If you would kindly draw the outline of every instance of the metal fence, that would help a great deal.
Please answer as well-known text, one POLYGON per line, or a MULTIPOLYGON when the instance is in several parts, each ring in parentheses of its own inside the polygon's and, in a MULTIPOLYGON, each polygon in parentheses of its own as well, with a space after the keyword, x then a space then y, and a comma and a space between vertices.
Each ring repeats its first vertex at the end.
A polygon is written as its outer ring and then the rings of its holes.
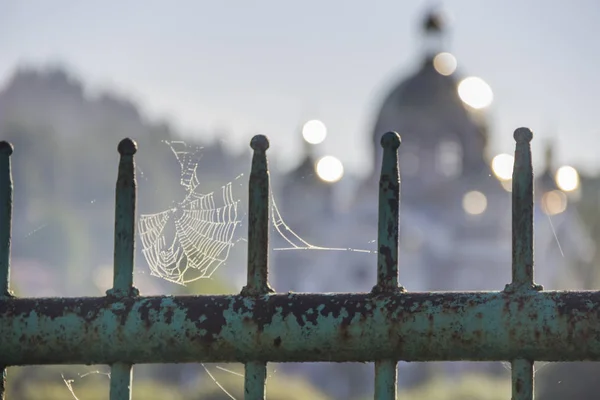
POLYGON ((168 296, 140 296, 133 284, 136 197, 134 156, 137 144, 126 138, 118 146, 120 157, 116 187, 113 288, 103 297, 62 298, 16 298, 9 291, 9 272, 13 186, 10 159, 13 149, 8 142, 0 142, 0 365, 4 374, 0 384, 0 400, 4 398, 6 366, 53 364, 107 364, 111 366, 110 400, 131 399, 132 365, 142 363, 216 362, 240 362, 245 364, 245 400, 265 399, 266 362, 375 362, 375 400, 397 399, 397 361, 480 361, 503 360, 512 363, 512 399, 517 400, 533 399, 533 360, 555 361, 600 360, 600 292, 545 291, 533 281, 533 179, 530 144, 533 135, 528 128, 515 130, 516 149, 512 185, 512 280, 503 291, 410 293, 398 284, 398 244, 400 185, 397 154, 400 143, 398 133, 386 133, 381 140, 384 152, 380 178, 379 197, 377 282, 371 293, 309 294, 275 293, 268 283, 269 181, 266 151, 269 145, 267 138, 260 135, 251 140, 253 155, 249 187, 249 213, 247 284, 238 295, 168 296))

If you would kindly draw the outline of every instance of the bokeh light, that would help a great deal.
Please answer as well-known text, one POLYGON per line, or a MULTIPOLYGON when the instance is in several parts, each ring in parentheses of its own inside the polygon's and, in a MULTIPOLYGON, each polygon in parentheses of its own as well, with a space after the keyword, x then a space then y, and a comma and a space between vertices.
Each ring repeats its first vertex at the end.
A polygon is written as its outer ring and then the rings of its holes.
POLYGON ((554 190, 545 193, 542 197, 542 208, 543 212, 550 216, 559 214, 565 211, 567 207, 567 197, 562 191, 558 190, 554 190))
POLYGON ((322 121, 318 120, 310 120, 304 124, 302 129, 302 133, 304 140, 311 144, 318 144, 324 141, 326 137, 327 133, 327 129, 325 125, 322 121))
POLYGON ((436 71, 442 75, 448 76, 455 72, 457 65, 457 61, 455 57, 450 53, 444 52, 436 55, 433 60, 433 65, 436 71))
POLYGON ((473 108, 478 109, 484 108, 490 105, 493 100, 493 93, 491 88, 483 79, 476 77, 468 77, 461 81, 458 86, 458 92, 459 96, 463 102, 473 108))
POLYGON ((557 171, 555 176, 555 180, 558 187, 562 190, 568 192, 576 190, 579 186, 579 175, 576 169, 571 166, 561 166, 557 171))
POLYGON ((465 212, 472 215, 477 215, 482 214, 486 210, 487 206, 487 199, 485 195, 481 192, 477 191, 470 191, 464 195, 463 200, 463 207, 465 212))
POLYGON ((316 164, 316 172, 320 179, 327 182, 336 182, 340 180, 344 174, 344 170, 343 165, 341 161, 335 157, 331 156, 325 156, 318 160, 316 164))
POLYGON ((512 179, 512 176, 514 164, 514 156, 505 153, 496 155, 492 160, 491 166, 493 171, 497 178, 503 181, 507 181, 512 179))
POLYGON ((512 193, 512 179, 510 180, 500 180, 501 185, 506 192, 512 193))

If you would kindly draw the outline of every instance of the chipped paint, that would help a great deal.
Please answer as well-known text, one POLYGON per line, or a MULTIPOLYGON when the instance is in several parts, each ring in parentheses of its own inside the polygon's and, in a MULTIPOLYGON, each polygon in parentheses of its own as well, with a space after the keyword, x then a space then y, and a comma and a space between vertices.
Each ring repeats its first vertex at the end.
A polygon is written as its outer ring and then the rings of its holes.
POLYGON ((446 360, 503 360, 522 359, 552 361, 600 360, 600 313, 587 307, 588 302, 600 304, 600 292, 536 292, 514 295, 498 292, 474 292, 468 293, 312 294, 296 294, 290 307, 287 294, 275 294, 249 299, 241 295, 231 296, 141 297, 110 301, 106 297, 82 298, 10 299, 0 302, 0 345, 1 363, 5 365, 98 363, 109 364, 118 361, 134 363, 178 362, 313 361, 374 361, 378 359, 417 361, 446 360))
POLYGON ((600 361, 600 292, 544 291, 534 280, 533 257, 533 178, 530 143, 533 134, 526 127, 515 131, 516 146, 513 182, 513 252, 512 279, 503 292, 450 292, 410 293, 398 285, 398 238, 400 187, 397 153, 401 138, 392 131, 383 136, 384 157, 380 176, 377 284, 370 293, 318 294, 274 294, 268 283, 269 174, 266 153, 269 141, 263 136, 256 136, 251 143, 254 153, 250 178, 248 281, 239 296, 140 296, 133 285, 136 189, 134 163, 135 143, 127 138, 119 144, 120 159, 116 193, 114 286, 105 297, 67 298, 14 298, 9 291, 9 271, 12 200, 12 181, 10 170, 11 145, 0 141, 0 338, 0 399, 4 398, 5 366, 47 364, 112 364, 111 399, 120 400, 131 398, 131 366, 136 363, 246 362, 245 399, 265 399, 266 362, 375 362, 375 399, 396 399, 397 361, 509 360, 512 364, 513 400, 533 400, 533 361, 600 361))

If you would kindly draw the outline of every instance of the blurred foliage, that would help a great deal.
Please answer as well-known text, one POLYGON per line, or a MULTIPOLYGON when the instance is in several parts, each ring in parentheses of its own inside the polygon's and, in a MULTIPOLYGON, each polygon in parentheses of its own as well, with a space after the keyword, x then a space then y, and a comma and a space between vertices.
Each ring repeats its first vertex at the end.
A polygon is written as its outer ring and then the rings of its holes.
MULTIPOLYGON (((34 400, 61 400, 65 399, 92 400, 108 400, 110 383, 109 378, 104 372, 110 371, 105 367, 99 374, 96 368, 82 366, 49 367, 32 367, 10 368, 6 398, 34 400)), ((238 400, 243 399, 243 377, 211 367, 210 371, 218 384, 205 373, 201 375, 196 383, 190 387, 163 383, 146 379, 136 379, 135 368, 134 372, 132 396, 133 400, 231 400, 230 394, 238 400), (225 393, 224 388, 229 394, 225 393)), ((267 399, 272 400, 329 400, 327 396, 301 378, 271 373, 267 385, 267 399)), ((243 372, 243 367, 228 367, 228 369, 243 372)))
MULTIPOLYGON (((272 400, 303 400, 307 399, 316 400, 326 400, 330 398, 301 378, 279 374, 269 374, 271 377, 267 379, 267 399, 272 400)), ((220 388, 214 383, 203 381, 185 400, 230 400, 231 398, 220 388)), ((244 398, 243 378, 239 376, 234 375, 224 372, 214 373, 215 379, 235 398, 240 400, 244 398)))
POLYGON ((495 378, 484 375, 477 375, 473 374, 464 376, 458 380, 442 379, 437 379, 411 390, 399 392, 399 398, 410 400, 428 400, 432 399, 439 400, 505 400, 511 398, 511 387, 510 380, 505 378, 495 378))
MULTIPOLYGON (((511 398, 511 386, 510 379, 505 378, 492 377, 482 374, 469 374, 455 380, 447 378, 436 378, 429 381, 414 388, 406 390, 400 390, 397 398, 405 400, 506 400, 511 398)), ((363 397, 360 400, 365 400, 372 399, 372 395, 363 397)))

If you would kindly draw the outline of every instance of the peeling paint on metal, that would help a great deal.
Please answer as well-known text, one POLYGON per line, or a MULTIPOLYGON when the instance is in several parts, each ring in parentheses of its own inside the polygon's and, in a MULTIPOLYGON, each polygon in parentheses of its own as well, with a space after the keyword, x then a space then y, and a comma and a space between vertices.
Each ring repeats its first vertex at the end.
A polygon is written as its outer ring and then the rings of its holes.
POLYGON ((503 292, 454 292, 408 293, 398 284, 398 238, 400 187, 397 153, 401 138, 393 131, 383 136, 384 155, 380 177, 377 284, 370 293, 324 294, 274 294, 268 282, 269 175, 266 154, 268 139, 256 135, 251 144, 254 151, 250 181, 248 283, 238 296, 140 296, 133 286, 133 263, 136 193, 134 163, 135 143, 127 138, 118 146, 121 155, 117 183, 115 221, 115 267, 114 286, 105 297, 67 298, 13 298, 9 290, 10 237, 12 212, 11 144, 0 142, 0 339, 0 400, 4 398, 5 366, 47 364, 112 364, 111 399, 122 400, 131 397, 131 365, 137 363, 242 362, 246 364, 245 399, 264 399, 267 362, 372 362, 376 363, 375 399, 396 399, 396 361, 510 360, 512 364, 513 400, 533 400, 533 361, 600 361, 600 292, 546 291, 534 283, 533 254, 533 178, 530 143, 533 135, 529 129, 521 128, 515 132, 516 148, 513 181, 513 252, 512 279, 503 292))
POLYGON ((170 362, 323 361, 372 361, 389 358, 411 361, 446 360, 510 360, 518 358, 549 361, 600 360, 600 314, 597 309, 589 310, 588 303, 600 304, 600 292, 537 292, 515 295, 498 292, 469 293, 311 294, 297 294, 291 307, 287 294, 269 295, 250 300, 242 296, 143 297, 110 301, 106 298, 40 299, 10 299, 0 302, 0 345, 1 363, 5 365, 130 362, 135 363, 170 362))

